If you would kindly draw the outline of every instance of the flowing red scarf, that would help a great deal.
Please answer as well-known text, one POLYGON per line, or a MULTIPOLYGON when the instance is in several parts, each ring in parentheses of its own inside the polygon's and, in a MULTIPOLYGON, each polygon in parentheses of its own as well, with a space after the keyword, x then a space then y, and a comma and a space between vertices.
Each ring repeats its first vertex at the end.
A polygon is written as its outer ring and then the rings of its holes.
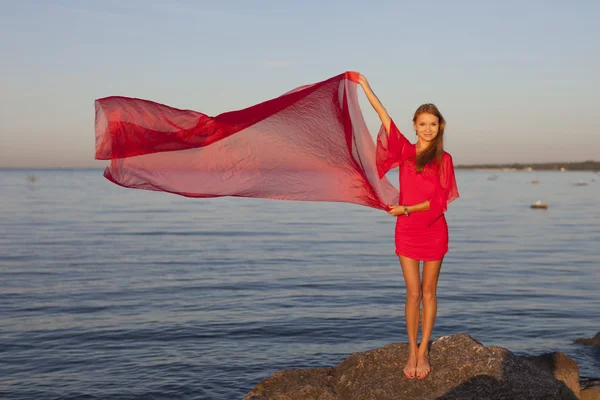
MULTIPOLYGON (((213 117, 194 111, 177 109, 147 100, 115 96, 95 100, 96 159, 112 161, 103 174, 107 179, 124 187, 168 192, 184 196, 201 198, 227 196, 309 201, 348 202, 385 210, 388 204, 398 204, 398 190, 383 176, 378 173, 375 144, 365 124, 358 102, 356 72, 346 72, 321 82, 299 87, 278 97, 244 109, 223 113, 213 117)), ((379 137, 386 140, 380 128, 379 137)))

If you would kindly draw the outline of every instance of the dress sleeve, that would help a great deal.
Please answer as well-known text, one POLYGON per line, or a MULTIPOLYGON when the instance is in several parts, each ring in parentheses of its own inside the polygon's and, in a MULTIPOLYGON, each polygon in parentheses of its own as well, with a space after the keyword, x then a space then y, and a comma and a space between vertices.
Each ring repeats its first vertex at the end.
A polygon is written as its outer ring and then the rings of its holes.
POLYGON ((439 182, 437 183, 430 199, 429 198, 430 208, 428 211, 428 227, 447 210, 447 205, 460 196, 457 187, 452 159, 450 155, 446 153, 443 158, 440 170, 439 182))
POLYGON ((393 120, 390 120, 390 131, 389 136, 382 124, 377 137, 376 156, 376 164, 380 180, 390 169, 400 166, 403 160, 402 156, 404 148, 408 144, 410 144, 403 134, 398 129, 393 120))

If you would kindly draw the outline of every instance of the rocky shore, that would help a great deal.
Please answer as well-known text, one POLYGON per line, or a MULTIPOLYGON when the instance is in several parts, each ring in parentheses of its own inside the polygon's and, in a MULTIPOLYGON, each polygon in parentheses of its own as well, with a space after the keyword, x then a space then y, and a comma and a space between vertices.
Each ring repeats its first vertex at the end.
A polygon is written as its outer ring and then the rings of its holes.
MULTIPOLYGON (((430 343, 429 357, 432 369, 429 375, 423 379, 408 379, 402 372, 409 350, 408 343, 393 343, 377 349, 353 354, 335 367, 280 371, 262 381, 245 396, 243 400, 355 400, 393 400, 403 399, 426 400, 476 399, 503 400, 548 400, 561 399, 600 400, 600 379, 580 378, 577 363, 563 353, 557 352, 527 357, 517 356, 505 348, 494 346, 486 347, 466 333, 441 337, 430 343)), ((600 331, 593 339, 576 339, 579 344, 600 345, 600 331)))

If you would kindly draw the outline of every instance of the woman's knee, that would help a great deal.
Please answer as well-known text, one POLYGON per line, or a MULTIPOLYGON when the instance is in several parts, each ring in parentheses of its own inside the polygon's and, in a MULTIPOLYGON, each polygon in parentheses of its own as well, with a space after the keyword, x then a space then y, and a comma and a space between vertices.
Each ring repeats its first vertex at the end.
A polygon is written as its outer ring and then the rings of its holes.
POLYGON ((430 302, 436 300, 436 291, 431 289, 423 288, 422 292, 422 296, 423 302, 430 302))
POLYGON ((421 300, 421 295, 420 291, 412 291, 408 290, 406 294, 406 300, 408 303, 415 304, 419 304, 421 300))

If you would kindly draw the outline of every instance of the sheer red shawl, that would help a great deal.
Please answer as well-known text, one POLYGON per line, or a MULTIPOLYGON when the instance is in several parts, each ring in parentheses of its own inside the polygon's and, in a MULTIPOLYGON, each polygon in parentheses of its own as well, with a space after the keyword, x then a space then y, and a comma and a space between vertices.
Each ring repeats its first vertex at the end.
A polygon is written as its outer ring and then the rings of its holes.
POLYGON ((96 159, 111 160, 110 166, 105 169, 104 176, 111 181, 124 187, 168 192, 184 196, 201 198, 227 196, 309 201, 349 202, 379 209, 387 209, 386 204, 398 204, 398 191, 384 176, 379 179, 376 161, 376 147, 362 116, 357 97, 357 72, 347 72, 321 82, 300 87, 278 97, 244 109, 223 113, 213 117, 194 111, 177 109, 147 100, 114 96, 95 100, 96 159))

